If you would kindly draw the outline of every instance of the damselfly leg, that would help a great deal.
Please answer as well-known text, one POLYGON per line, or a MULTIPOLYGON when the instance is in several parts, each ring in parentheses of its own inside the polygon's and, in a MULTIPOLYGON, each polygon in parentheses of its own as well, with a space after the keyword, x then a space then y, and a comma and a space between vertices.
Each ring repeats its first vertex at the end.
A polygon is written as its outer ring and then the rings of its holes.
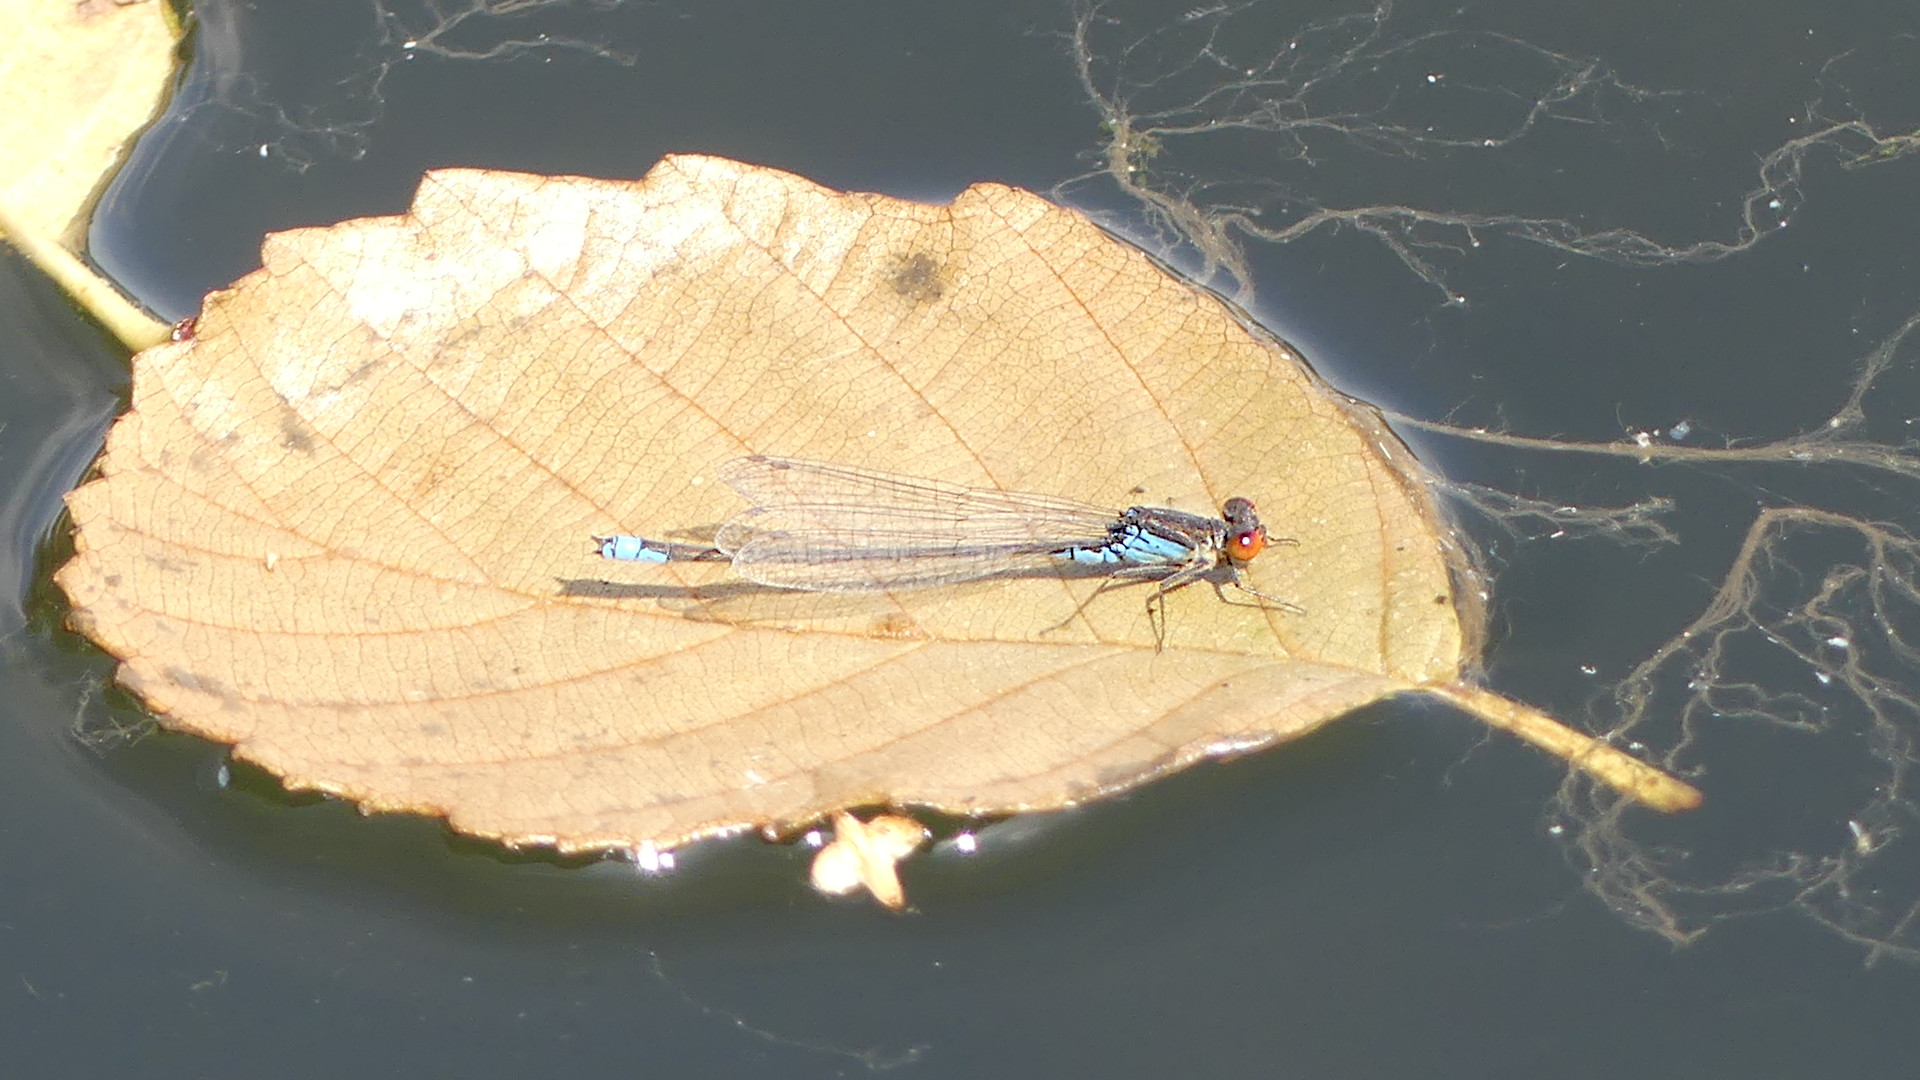
MULTIPOLYGON (((1200 581, 1209 581, 1224 604, 1230 603, 1222 586, 1230 586, 1254 598, 1258 607, 1275 609, 1302 616, 1306 610, 1298 605, 1251 587, 1242 578, 1239 565, 1231 558, 1217 555, 1211 556, 1202 548, 1186 562, 1175 564, 1147 564, 1119 567, 1109 571, 1097 587, 1078 603, 1064 619, 1042 630, 1043 634, 1056 632, 1074 621, 1099 597, 1109 590, 1139 583, 1153 583, 1155 587, 1146 600, 1145 608, 1158 652, 1164 649, 1167 631, 1165 604, 1166 595, 1200 581), (1225 571, 1225 581, 1215 573, 1223 567, 1225 571)), ((1264 540, 1268 544, 1297 546, 1298 540, 1275 537, 1264 540)))

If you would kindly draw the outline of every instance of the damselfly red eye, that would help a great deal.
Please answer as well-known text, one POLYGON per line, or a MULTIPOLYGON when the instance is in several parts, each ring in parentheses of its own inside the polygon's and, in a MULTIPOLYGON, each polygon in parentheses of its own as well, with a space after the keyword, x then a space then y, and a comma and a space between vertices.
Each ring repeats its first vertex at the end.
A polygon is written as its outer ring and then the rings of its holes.
POLYGON ((1251 529, 1236 533, 1229 538, 1227 552, 1230 558, 1237 562, 1246 562, 1260 554, 1268 544, 1268 536, 1264 526, 1256 526, 1251 529))

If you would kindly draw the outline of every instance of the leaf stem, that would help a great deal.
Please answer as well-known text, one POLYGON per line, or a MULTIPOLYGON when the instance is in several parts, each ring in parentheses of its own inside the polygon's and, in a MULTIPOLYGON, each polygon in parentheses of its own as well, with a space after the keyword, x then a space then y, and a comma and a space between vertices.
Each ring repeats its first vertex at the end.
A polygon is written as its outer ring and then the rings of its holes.
POLYGON ((1696 788, 1661 771, 1604 742, 1569 727, 1538 710, 1476 686, 1452 683, 1427 686, 1422 689, 1463 709, 1478 718, 1558 756, 1643 805, 1671 814, 1696 808, 1703 802, 1703 794, 1696 788))
POLYGON ((168 340, 171 328, 143 311, 121 294, 114 285, 61 245, 25 226, 4 202, 0 202, 0 232, 30 261, 55 281, 73 301, 97 320, 134 352, 168 340))

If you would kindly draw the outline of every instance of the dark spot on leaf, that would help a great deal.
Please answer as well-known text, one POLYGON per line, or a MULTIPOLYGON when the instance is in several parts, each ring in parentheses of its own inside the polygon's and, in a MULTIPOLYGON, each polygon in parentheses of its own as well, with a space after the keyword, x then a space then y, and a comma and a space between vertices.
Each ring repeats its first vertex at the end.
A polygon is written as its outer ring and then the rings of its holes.
POLYGON ((871 637, 897 639, 917 639, 925 636, 917 621, 902 612, 894 612, 878 616, 871 621, 868 632, 871 637))
POLYGON ((904 297, 925 303, 941 299, 945 290, 941 265, 931 256, 925 253, 917 253, 910 256, 896 258, 894 266, 887 279, 894 291, 904 297))
POLYGON ((304 454, 312 454, 315 446, 315 440, 304 422, 292 410, 284 410, 280 417, 280 428, 282 436, 282 445, 288 449, 304 454))
POLYGON ((437 455, 426 464, 415 485, 416 496, 423 498, 440 487, 444 483, 456 477, 458 473, 458 464, 444 456, 437 455))
POLYGON ((228 690, 217 680, 207 676, 203 676, 179 666, 170 666, 164 670, 164 677, 175 685, 188 689, 206 693, 226 699, 231 696, 228 690))
POLYGON ((169 573, 186 573, 198 565, 193 562, 150 553, 146 553, 144 557, 145 561, 157 570, 169 573))
POLYGON ((382 366, 380 360, 374 359, 356 366, 339 384, 338 389, 344 389, 365 380, 382 366))

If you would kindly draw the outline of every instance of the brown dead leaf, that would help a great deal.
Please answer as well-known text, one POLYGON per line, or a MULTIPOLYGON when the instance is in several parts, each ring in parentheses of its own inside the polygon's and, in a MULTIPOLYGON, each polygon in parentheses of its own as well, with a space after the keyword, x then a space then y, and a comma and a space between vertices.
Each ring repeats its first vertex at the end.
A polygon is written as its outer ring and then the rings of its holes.
POLYGON ((133 409, 114 428, 96 480, 71 495, 78 555, 59 575, 82 629, 124 660, 119 676, 175 727, 227 742, 295 787, 332 791, 374 809, 443 814, 468 833, 571 850, 675 843, 756 824, 788 829, 849 806, 888 804, 994 814, 1061 807, 1126 788, 1198 760, 1294 738, 1362 704, 1409 689, 1436 692, 1604 772, 1645 800, 1673 809, 1699 797, 1689 789, 1530 710, 1459 682, 1480 628, 1479 598, 1405 453, 1372 417, 1319 386, 1291 352, 1071 212, 998 184, 973 187, 946 208, 830 191, 774 171, 704 157, 669 157, 638 184, 451 170, 428 175, 409 214, 270 236, 259 271, 208 300, 195 337, 137 357, 133 409), (819 459, 977 485, 1215 513, 1229 494, 1252 497, 1275 533, 1299 540, 1249 564, 1250 584, 1304 608, 1296 615, 1190 587, 1166 597, 1166 651, 1157 651, 1141 588, 1110 590, 1068 620, 1097 583, 1047 577, 868 596, 790 592, 741 582, 722 564, 631 565, 599 560, 587 537, 618 531, 697 540, 744 507, 715 469, 751 452, 819 459))

